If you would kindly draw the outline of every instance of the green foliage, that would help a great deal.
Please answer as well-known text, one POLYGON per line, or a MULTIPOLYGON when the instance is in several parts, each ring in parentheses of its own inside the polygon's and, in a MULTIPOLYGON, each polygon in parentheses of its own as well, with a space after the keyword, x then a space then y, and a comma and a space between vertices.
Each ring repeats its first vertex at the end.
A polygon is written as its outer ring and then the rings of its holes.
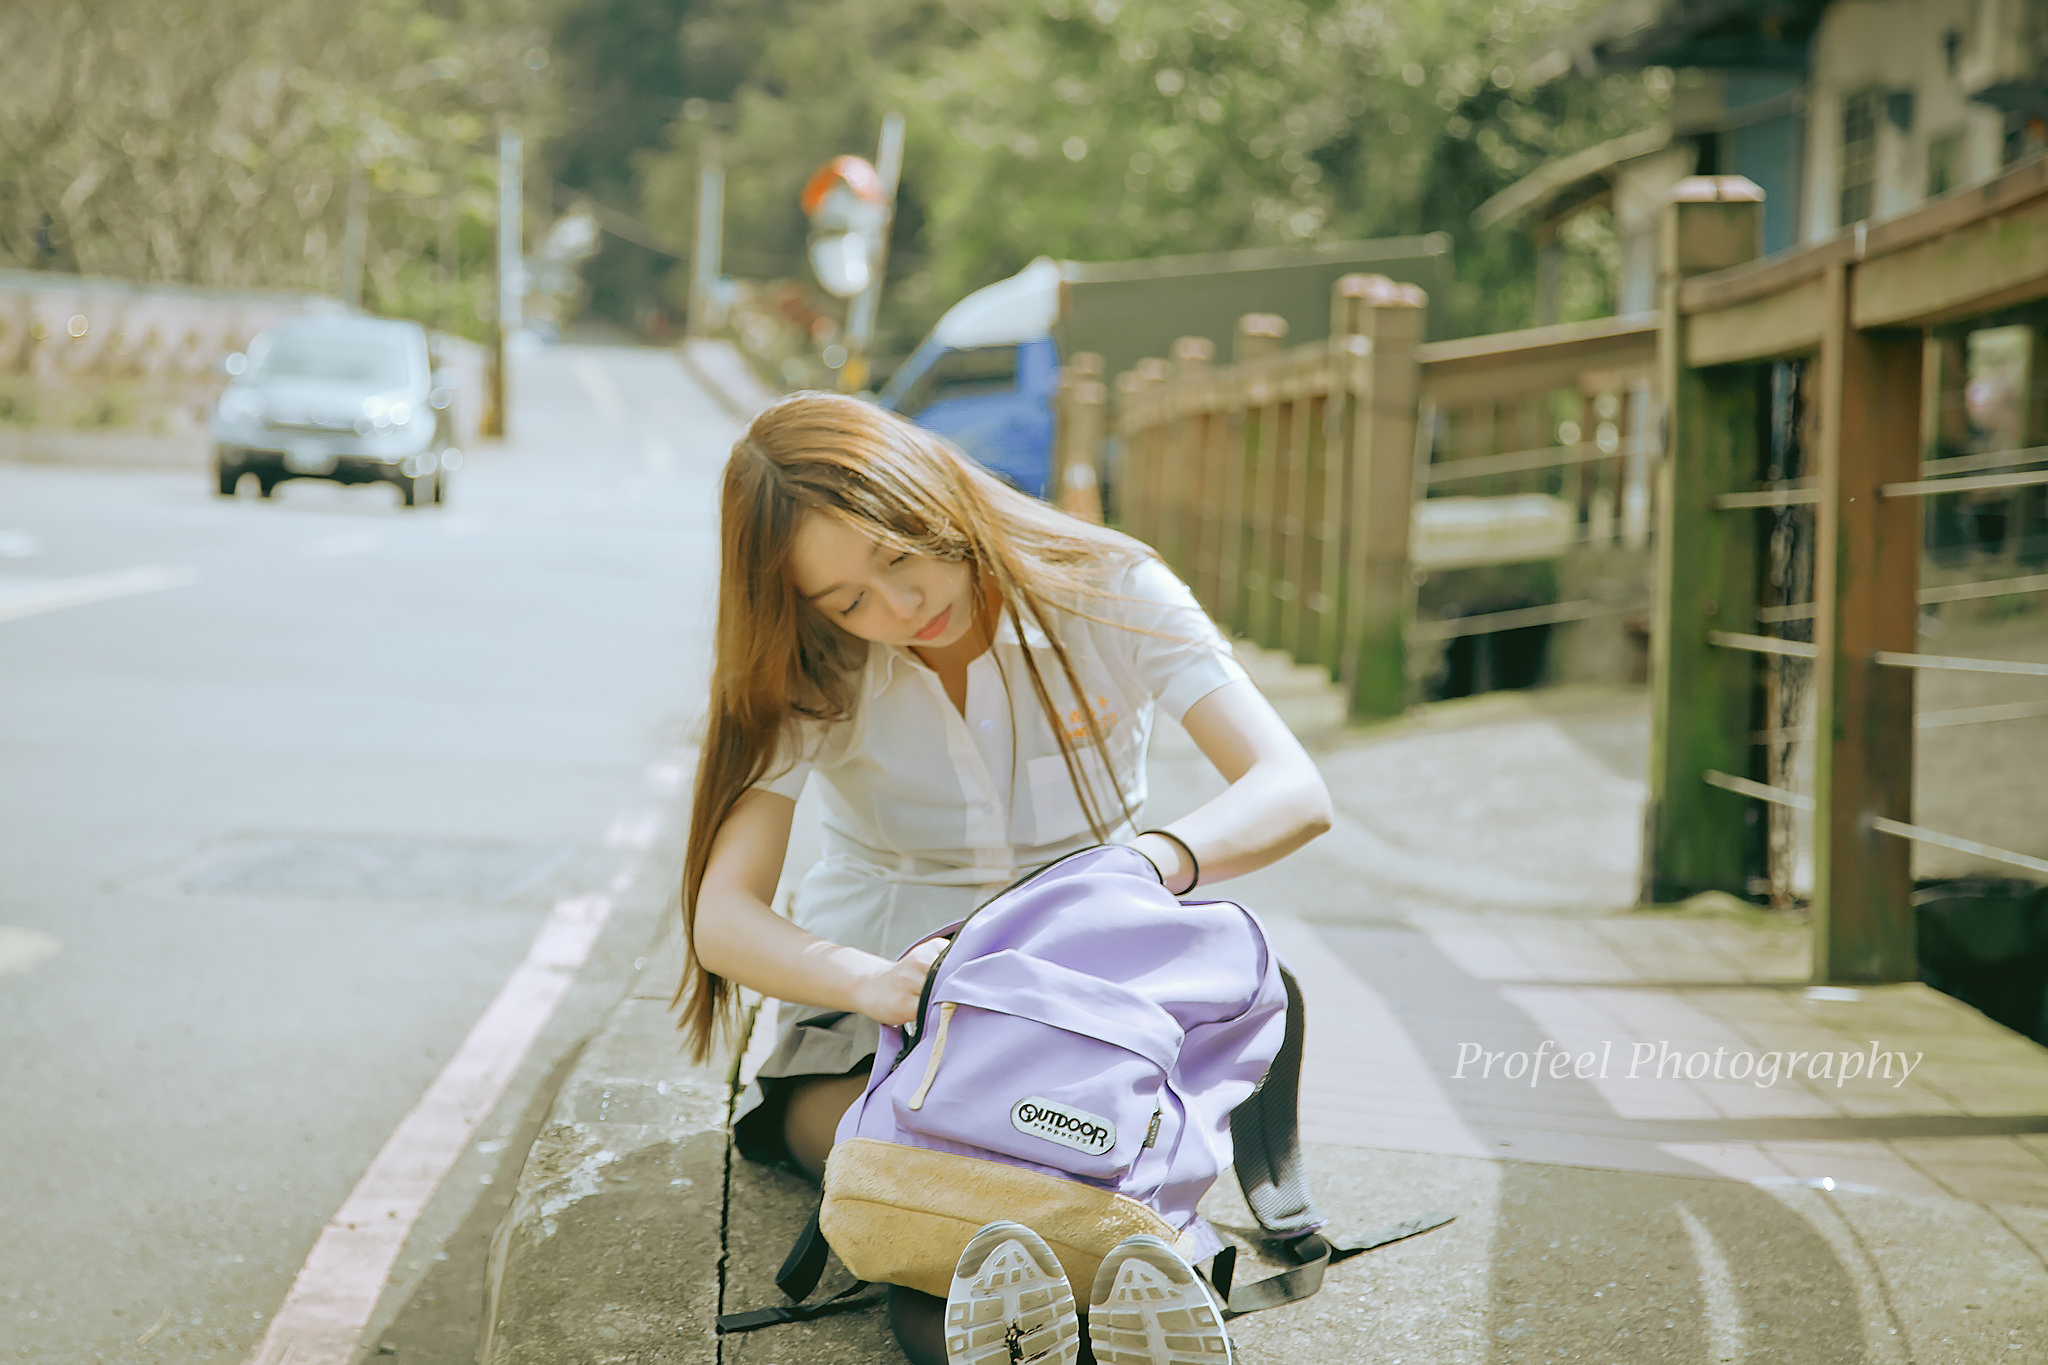
MULTIPOLYGON (((1053 0, 1018 7, 969 0, 782 0, 736 97, 726 144, 730 240, 779 260, 801 251, 804 227, 794 201, 805 175, 833 152, 868 151, 884 108, 904 109, 910 124, 896 262, 883 320, 903 343, 962 293, 1011 273, 1037 255, 1097 260, 1448 230, 1456 239, 1458 282, 1450 297, 1433 301, 1459 333, 1526 325, 1533 309, 1534 255, 1522 231, 1473 229, 1474 208, 1545 161, 1643 125, 1655 116, 1657 93, 1639 78, 1563 79, 1533 88, 1517 71, 1540 40, 1590 6, 1586 0, 1053 0)), ((687 224, 701 133, 681 124, 641 165, 648 212, 687 224)), ((1564 298, 1578 316, 1603 311, 1599 234, 1592 228, 1569 240, 1564 298)))
POLYGON ((364 304, 474 335, 490 299, 496 123, 504 117, 541 131, 550 122, 542 0, 456 0, 428 8, 396 0, 15 0, 0 10, 0 264, 152 280, 334 292, 339 288, 352 168, 359 166, 366 231, 364 304))
MULTIPOLYGON (((726 270, 736 276, 759 278, 804 276, 807 226, 798 201, 803 186, 814 171, 836 154, 851 153, 873 159, 883 113, 896 106, 903 74, 942 60, 974 39, 975 30, 948 0, 773 0, 698 0, 681 34, 685 54, 725 53, 746 64, 718 98, 727 101, 722 118, 682 118, 670 129, 665 145, 639 160, 645 218, 687 238, 694 225, 698 175, 707 138, 720 138, 727 167, 726 270)), ((937 299, 920 265, 935 243, 926 229, 922 187, 933 182, 907 163, 892 236, 890 288, 884 294, 882 350, 905 351, 949 299, 937 299)), ((910 157, 916 157, 920 131, 912 129, 910 157)))
MULTIPOLYGON (((693 0, 581 0, 565 9, 556 22, 553 50, 562 85, 564 112, 562 130, 545 152, 543 163, 559 185, 617 209, 638 209, 633 157, 659 142, 688 97, 704 98, 717 87, 718 73, 686 70, 680 32, 693 0)), ((582 272, 592 312, 623 321, 632 320, 659 297, 660 280, 676 263, 670 256, 606 233, 596 256, 584 263, 582 272)), ((687 239, 686 225, 673 235, 687 239)))
MULTIPOLYGON (((1521 325, 1530 315, 1534 263, 1522 233, 1472 229, 1472 209, 1539 163, 1647 122, 1657 99, 1640 80, 1560 80, 1534 89, 1516 73, 1535 43, 1596 0, 566 0, 357 0, 16 0, 0 9, 0 264, 226 286, 339 289, 352 166, 360 165, 366 223, 365 304, 475 336, 491 307, 496 125, 509 117, 529 135, 530 205, 580 194, 639 216, 658 245, 689 242, 705 139, 719 137, 728 169, 727 270, 749 278, 802 277, 805 229, 796 196, 811 171, 837 152, 871 155, 884 110, 903 109, 910 131, 879 350, 903 352, 955 298, 1042 255, 1103 259, 1447 230, 1457 238, 1458 286, 1432 305, 1460 332, 1521 325)), ((686 273, 673 256, 609 236, 584 271, 594 309, 624 320, 680 304, 686 273)), ((1611 235, 1594 216, 1573 229, 1561 289, 1566 317, 1602 311, 1611 235)))

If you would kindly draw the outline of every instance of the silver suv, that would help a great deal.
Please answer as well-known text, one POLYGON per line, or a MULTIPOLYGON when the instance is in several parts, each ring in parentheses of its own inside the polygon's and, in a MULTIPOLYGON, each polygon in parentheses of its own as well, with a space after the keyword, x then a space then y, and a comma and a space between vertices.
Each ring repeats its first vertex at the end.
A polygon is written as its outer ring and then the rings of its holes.
POLYGON ((278 324, 256 338, 245 355, 229 356, 225 365, 232 378, 217 403, 212 422, 217 489, 222 496, 234 497, 244 477, 253 476, 265 498, 286 478, 317 478, 345 484, 387 482, 396 485, 406 508, 445 502, 449 472, 460 466, 461 453, 449 446, 451 393, 433 374, 425 331, 416 323, 352 316, 297 318, 278 324))

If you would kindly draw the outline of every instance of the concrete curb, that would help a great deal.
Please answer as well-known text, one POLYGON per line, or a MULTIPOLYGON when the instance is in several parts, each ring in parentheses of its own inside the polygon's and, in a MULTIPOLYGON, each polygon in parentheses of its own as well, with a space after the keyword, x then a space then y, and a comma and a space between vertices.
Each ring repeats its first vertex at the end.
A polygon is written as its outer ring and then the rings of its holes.
POLYGON ((630 1361, 651 1365, 712 1365, 719 1357, 712 1325, 718 1311, 728 1162, 726 1135, 731 1093, 729 1065, 693 1066, 685 1060, 666 999, 630 996, 614 1008, 566 1079, 520 1174, 517 1193, 493 1240, 488 1270, 480 1365, 549 1365, 630 1361))

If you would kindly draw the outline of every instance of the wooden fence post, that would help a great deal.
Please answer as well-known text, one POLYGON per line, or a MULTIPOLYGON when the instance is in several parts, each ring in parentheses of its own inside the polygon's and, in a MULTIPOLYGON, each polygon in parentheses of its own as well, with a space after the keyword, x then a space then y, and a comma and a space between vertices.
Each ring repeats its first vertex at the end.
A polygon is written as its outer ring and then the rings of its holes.
POLYGON ((1405 642, 1420 377, 1417 349, 1422 343, 1427 296, 1417 286, 1397 284, 1383 276, 1362 276, 1356 285, 1339 284, 1335 307, 1350 309, 1353 322, 1336 344, 1346 362, 1333 377, 1332 402, 1341 395, 1353 409, 1346 475, 1346 536, 1340 676, 1353 717, 1386 717, 1400 714, 1408 700, 1405 642))
POLYGON ((1142 446, 1143 506, 1145 510, 1143 529, 1135 533, 1146 543, 1156 545, 1166 517, 1165 492, 1169 475, 1169 429, 1163 405, 1163 393, 1171 374, 1169 362, 1157 357, 1144 357, 1133 368, 1138 407, 1145 414, 1143 427, 1135 434, 1135 442, 1142 446))
POLYGON ((1049 496, 1063 511, 1099 524, 1103 519, 1099 480, 1108 392, 1100 380, 1104 367, 1103 358, 1094 352, 1079 352, 1062 365, 1058 407, 1059 424, 1055 442, 1055 466, 1049 496))
POLYGON ((1853 266, 1838 262, 1828 269, 1820 356, 1817 536, 1815 571, 1814 889, 1812 898, 1813 972, 1816 981, 1880 982, 1914 979, 1915 927, 1911 903, 1910 844, 1871 828, 1873 816, 1911 823, 1914 732, 1914 676, 1910 670, 1878 666, 1875 652, 1915 650, 1922 524, 1920 499, 1882 497, 1880 484, 1919 479, 1923 335, 1917 330, 1857 331, 1851 315, 1853 266))
POLYGON ((1118 528, 1140 539, 1146 539, 1140 529, 1147 514, 1145 506, 1144 431, 1138 424, 1143 417, 1140 398, 1141 382, 1135 370, 1119 372, 1114 381, 1115 401, 1114 425, 1118 435, 1116 464, 1109 512, 1118 528))
POLYGON ((1229 621, 1234 588, 1235 559, 1225 566, 1226 536, 1237 532, 1240 509, 1236 505, 1242 480, 1241 418, 1234 400, 1234 379, 1211 374, 1203 402, 1207 417, 1201 428, 1201 448, 1192 454, 1197 463, 1200 494, 1192 521, 1191 570, 1189 585, 1210 615, 1220 621, 1229 621))
POLYGON ((1192 575, 1198 536, 1200 507, 1207 493, 1202 476, 1206 417, 1199 389, 1208 372, 1215 350, 1214 343, 1202 337, 1187 336, 1176 339, 1170 350, 1175 409, 1169 420, 1163 471, 1163 520, 1155 548, 1184 581, 1192 575))
MULTIPOLYGON (((1241 574, 1244 591, 1241 629, 1246 636, 1262 646, 1271 647, 1279 553, 1277 536, 1283 471, 1282 452, 1286 438, 1286 416, 1279 358, 1287 327, 1284 317, 1262 314, 1257 335, 1270 342, 1270 349, 1252 361, 1245 377, 1244 403, 1248 469, 1246 487, 1248 534, 1241 574)), ((1240 323, 1241 331, 1251 320, 1248 316, 1240 323)))
POLYGON ((1329 383, 1322 415, 1321 456, 1309 494, 1309 552, 1317 558, 1316 590, 1304 596, 1301 662, 1312 662, 1326 667, 1335 679, 1349 670, 1343 656, 1346 564, 1347 484, 1357 408, 1346 382, 1364 324, 1365 296, 1369 291, 1368 276, 1348 273, 1333 284, 1330 334, 1329 383))
POLYGON ((1260 381, 1245 372, 1280 352, 1286 332, 1285 319, 1269 314, 1246 314, 1240 318, 1234 339, 1232 361, 1239 389, 1234 406, 1241 422, 1225 465, 1223 552, 1220 557, 1222 618, 1230 630, 1250 634, 1254 598, 1265 589, 1258 556, 1258 504, 1263 473, 1266 422, 1260 381))
POLYGON ((1652 739, 1643 874, 1644 899, 1668 903, 1710 889, 1746 893, 1750 823, 1755 817, 1751 799, 1705 783, 1709 768, 1741 777, 1751 776, 1754 656, 1709 644, 1708 631, 1753 632, 1758 592, 1756 516, 1717 510, 1717 495, 1753 488, 1761 472, 1757 367, 1746 365, 1694 370, 1684 354, 1685 326, 1677 305, 1682 279, 1739 264, 1761 254, 1762 192, 1739 176, 1681 181, 1662 223, 1660 369, 1668 439, 1656 542, 1658 604, 1654 614, 1652 656, 1652 739))
POLYGON ((1278 519, 1273 644, 1301 662, 1304 639, 1304 603, 1310 581, 1310 527, 1317 493, 1309 485, 1318 456, 1318 429, 1330 365, 1328 355, 1303 352, 1284 377, 1289 396, 1285 447, 1281 461, 1283 475, 1278 519))

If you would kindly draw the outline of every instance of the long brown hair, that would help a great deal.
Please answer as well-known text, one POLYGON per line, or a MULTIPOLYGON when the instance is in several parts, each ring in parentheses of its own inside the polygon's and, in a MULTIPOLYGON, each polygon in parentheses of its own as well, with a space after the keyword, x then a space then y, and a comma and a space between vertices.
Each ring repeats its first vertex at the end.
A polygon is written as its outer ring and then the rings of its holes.
MULTIPOLYGON (((714 837, 742 794, 765 777, 778 752, 794 752, 800 723, 850 719, 867 644, 843 631, 796 590, 789 567, 791 544, 800 521, 812 512, 835 518, 892 550, 970 565, 978 604, 991 586, 1021 639, 1027 622, 1042 632, 1091 743, 1104 745, 1102 726, 1084 693, 1053 616, 1056 609, 1100 620, 1088 607, 1111 598, 1105 570, 1152 554, 1141 542, 1059 512, 993 477, 935 435, 865 401, 832 394, 799 392, 762 411, 734 447, 723 476, 720 516, 721 564, 708 721, 695 786, 681 897, 689 958, 674 1000, 698 1061, 737 1023, 733 985, 704 969, 694 953, 695 915, 714 837)), ((1094 791, 1032 649, 1021 651, 1031 691, 1048 717, 1093 837, 1105 840, 1131 809, 1121 790, 1094 791)))

